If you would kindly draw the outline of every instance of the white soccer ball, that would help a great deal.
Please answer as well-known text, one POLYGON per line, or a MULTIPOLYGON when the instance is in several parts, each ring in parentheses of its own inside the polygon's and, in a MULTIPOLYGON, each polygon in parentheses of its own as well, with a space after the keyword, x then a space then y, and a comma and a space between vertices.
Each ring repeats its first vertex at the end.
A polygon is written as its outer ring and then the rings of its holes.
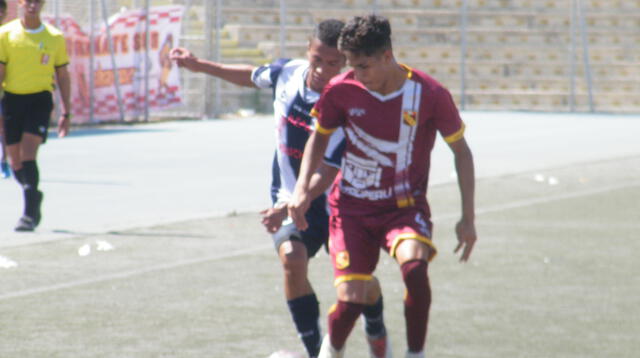
POLYGON ((282 350, 274 352, 267 358, 306 358, 306 356, 305 355, 300 353, 283 350, 282 350))

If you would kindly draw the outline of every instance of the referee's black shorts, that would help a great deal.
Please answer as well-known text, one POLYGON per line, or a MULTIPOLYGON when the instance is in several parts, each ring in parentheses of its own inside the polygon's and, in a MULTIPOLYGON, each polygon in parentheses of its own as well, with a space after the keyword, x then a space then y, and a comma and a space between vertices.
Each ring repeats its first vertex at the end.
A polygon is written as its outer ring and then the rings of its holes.
POLYGON ((23 133, 28 133, 42 137, 44 143, 47 137, 51 114, 53 107, 53 101, 51 92, 46 91, 30 94, 14 94, 9 92, 5 92, 2 102, 2 112, 4 119, 4 131, 5 141, 7 145, 17 144, 21 141, 23 133))

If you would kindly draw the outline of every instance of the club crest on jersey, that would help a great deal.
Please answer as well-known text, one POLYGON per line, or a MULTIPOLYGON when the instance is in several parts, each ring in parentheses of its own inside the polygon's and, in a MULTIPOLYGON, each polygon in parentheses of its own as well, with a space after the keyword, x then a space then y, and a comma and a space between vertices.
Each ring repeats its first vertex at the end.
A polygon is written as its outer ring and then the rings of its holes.
POLYGON ((407 125, 411 126, 415 126, 417 122, 416 117, 417 119, 417 113, 414 111, 404 110, 402 116, 404 121, 407 125))
POLYGON ((361 117, 365 115, 366 113, 365 109, 361 108, 350 108, 348 112, 350 117, 361 117))
POLYGON ((336 268, 341 270, 346 268, 350 266, 350 261, 349 252, 347 251, 341 251, 336 254, 335 263, 336 264, 336 268))

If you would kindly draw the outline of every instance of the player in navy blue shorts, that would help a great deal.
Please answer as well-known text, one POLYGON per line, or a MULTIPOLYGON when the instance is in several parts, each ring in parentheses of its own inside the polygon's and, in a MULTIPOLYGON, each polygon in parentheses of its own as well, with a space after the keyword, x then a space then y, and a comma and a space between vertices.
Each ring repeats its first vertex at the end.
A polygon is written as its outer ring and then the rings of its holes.
MULTIPOLYGON (((340 72, 346 63, 344 57, 337 49, 337 40, 344 23, 337 20, 325 20, 319 24, 310 38, 306 60, 279 59, 270 64, 258 67, 250 65, 232 65, 213 62, 198 58, 185 48, 174 48, 169 55, 179 66, 195 72, 202 72, 242 86, 273 89, 274 99, 274 112, 277 142, 273 163, 271 193, 273 206, 262 212, 264 225, 273 236, 274 243, 284 270, 284 288, 287 301, 292 317, 309 357, 317 357, 321 342, 319 322, 319 306, 317 298, 307 276, 309 258, 313 257, 328 240, 328 217, 326 195, 322 194, 312 202, 306 217, 310 227, 300 232, 287 217, 287 206, 296 184, 304 147, 314 128, 310 112, 328 81, 340 72)), ((382 316, 383 307, 379 284, 373 289, 364 311, 365 327, 370 347, 371 357, 384 358, 390 357, 390 349, 382 316)), ((339 166, 344 143, 337 133, 328 149, 325 158, 327 171, 339 166)), ((329 183, 318 183, 317 188, 329 187, 329 183)), ((317 178, 332 178, 332 175, 322 175, 317 178)))

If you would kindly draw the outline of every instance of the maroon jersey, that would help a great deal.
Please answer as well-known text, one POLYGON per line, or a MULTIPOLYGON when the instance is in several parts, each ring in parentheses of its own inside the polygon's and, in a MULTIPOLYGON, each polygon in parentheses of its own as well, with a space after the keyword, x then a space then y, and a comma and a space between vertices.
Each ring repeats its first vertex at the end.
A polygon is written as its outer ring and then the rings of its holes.
POLYGON ((384 96, 368 90, 359 82, 355 80, 353 70, 332 79, 311 113, 317 118, 317 128, 320 133, 328 133, 343 126, 347 142, 342 161, 339 185, 334 186, 330 199, 333 215, 367 215, 410 206, 424 206, 429 217, 426 195, 431 154, 437 131, 450 143, 463 138, 464 127, 449 91, 432 78, 422 72, 403 66, 407 71, 407 79, 400 90, 384 96))

